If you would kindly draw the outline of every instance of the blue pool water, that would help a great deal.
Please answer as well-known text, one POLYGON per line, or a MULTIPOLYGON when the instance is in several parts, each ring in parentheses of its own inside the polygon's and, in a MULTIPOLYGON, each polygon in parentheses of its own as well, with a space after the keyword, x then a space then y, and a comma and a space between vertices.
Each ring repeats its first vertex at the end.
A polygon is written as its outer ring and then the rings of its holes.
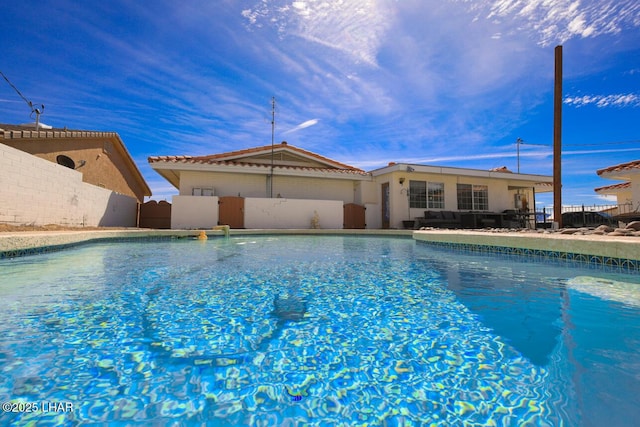
POLYGON ((113 425, 167 424, 176 421, 198 425, 436 425, 629 426, 640 418, 640 277, 498 256, 482 256, 436 248, 404 238, 294 236, 126 243, 98 243, 49 254, 0 261, 0 401, 14 405, 37 403, 39 412, 0 412, 0 424, 68 425, 106 423, 113 425))

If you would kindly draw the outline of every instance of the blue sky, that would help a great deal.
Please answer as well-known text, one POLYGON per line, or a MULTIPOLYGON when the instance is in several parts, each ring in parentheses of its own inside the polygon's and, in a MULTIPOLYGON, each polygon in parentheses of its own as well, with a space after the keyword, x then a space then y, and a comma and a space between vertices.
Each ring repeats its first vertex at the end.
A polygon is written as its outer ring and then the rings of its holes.
MULTIPOLYGON (((563 161, 563 203, 608 204, 593 191, 595 187, 618 183, 597 177, 596 169, 640 158, 640 3, 636 0, 315 0, 303 1, 263 0, 106 1, 22 0, 3 3, 0 30, 3 52, 0 69, 29 101, 46 106, 41 122, 57 127, 119 132, 158 200, 178 192, 148 166, 148 155, 210 154, 271 144, 271 98, 276 97, 276 139, 367 170, 386 165, 389 161, 485 169, 502 166, 517 171, 516 140, 521 137, 520 172, 552 175, 554 47, 562 43, 564 52, 563 161)), ((0 82, 0 123, 25 123, 31 121, 29 107, 2 78, 0 82)), ((537 202, 552 205, 552 193, 539 196, 537 202)))

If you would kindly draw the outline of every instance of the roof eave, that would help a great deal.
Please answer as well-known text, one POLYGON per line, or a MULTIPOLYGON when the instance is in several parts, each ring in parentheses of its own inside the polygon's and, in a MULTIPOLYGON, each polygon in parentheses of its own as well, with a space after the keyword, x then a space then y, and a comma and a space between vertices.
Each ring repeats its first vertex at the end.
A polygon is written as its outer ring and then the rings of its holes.
POLYGON ((136 176, 136 178, 142 186, 144 192, 143 195, 148 197, 152 196, 152 192, 141 172, 137 166, 131 155, 128 151, 124 143, 118 134, 114 132, 114 136, 121 150, 123 151, 124 157, 129 165, 130 169, 133 171, 136 176))
MULTIPOLYGON (((188 160, 179 162, 171 161, 154 160, 150 162, 150 166, 157 171, 164 170, 172 170, 177 176, 182 171, 213 172, 231 173, 252 174, 266 175, 271 174, 271 168, 267 165, 253 164, 239 165, 217 164, 204 163, 189 161, 188 160)), ((272 173, 276 176, 288 176, 338 179, 356 181, 363 181, 371 179, 371 175, 363 172, 336 170, 335 171, 325 169, 321 170, 307 169, 302 169, 283 167, 275 167, 272 173)))
POLYGON ((417 173, 427 173, 445 175, 456 175, 473 177, 492 178, 504 179, 516 181, 523 181, 549 183, 553 183, 553 177, 545 175, 523 174, 482 170, 480 169, 472 169, 451 167, 447 167, 424 165, 417 165, 400 163, 371 171, 372 176, 378 176, 389 173, 398 172, 405 172, 410 174, 417 173), (412 168, 410 172, 406 169, 412 168))
POLYGON ((640 169, 635 170, 631 170, 609 171, 599 171, 598 176, 602 178, 617 180, 630 181, 634 175, 640 174, 640 169))

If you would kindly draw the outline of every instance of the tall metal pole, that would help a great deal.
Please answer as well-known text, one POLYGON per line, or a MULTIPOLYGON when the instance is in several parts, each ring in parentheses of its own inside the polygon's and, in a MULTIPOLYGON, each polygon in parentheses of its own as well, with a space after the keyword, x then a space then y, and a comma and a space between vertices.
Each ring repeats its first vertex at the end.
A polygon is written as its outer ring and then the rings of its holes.
POLYGON ((272 127, 271 150, 271 158, 270 181, 270 198, 273 198, 273 186, 274 164, 274 149, 275 127, 275 97, 272 97, 272 119, 271 123, 272 127))
POLYGON ((553 181, 554 203, 554 221, 556 221, 559 227, 562 227, 562 215, 561 170, 561 147, 562 125, 562 81, 563 77, 562 70, 562 46, 560 45, 555 47, 555 74, 554 97, 554 136, 553 181))
POLYGON ((519 175, 520 171, 520 144, 522 143, 522 139, 521 138, 517 138, 516 142, 517 146, 517 172, 519 175))

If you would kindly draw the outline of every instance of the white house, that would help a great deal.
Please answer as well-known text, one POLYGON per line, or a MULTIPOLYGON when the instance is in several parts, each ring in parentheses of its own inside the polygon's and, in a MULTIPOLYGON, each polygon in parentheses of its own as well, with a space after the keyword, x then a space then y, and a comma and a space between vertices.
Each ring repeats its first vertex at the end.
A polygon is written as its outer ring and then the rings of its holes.
MULTIPOLYGON (((548 176, 512 173, 505 168, 486 170, 420 165, 391 163, 386 167, 374 170, 370 172, 379 188, 378 192, 382 215, 382 227, 399 228, 403 220, 410 220, 426 216, 426 211, 432 214, 448 212, 459 214, 477 213, 480 218, 480 213, 501 213, 507 210, 522 212, 532 212, 535 205, 535 194, 552 191, 553 176, 548 176)), ((490 223, 477 223, 472 226, 495 225, 490 223)), ((485 214, 482 219, 496 221, 485 214)), ((425 225, 431 225, 427 218, 425 225)), ((472 220, 472 215, 466 215, 472 220)), ((529 219, 533 220, 533 214, 529 219)))
POLYGON ((504 169, 488 171, 469 169, 391 163, 386 167, 367 172, 283 142, 277 144, 206 156, 153 156, 148 159, 151 166, 179 190, 179 195, 173 197, 172 216, 172 228, 208 228, 221 224, 228 224, 235 228, 308 228, 316 226, 323 228, 403 228, 403 222, 426 216, 424 212, 501 212, 505 210, 525 209, 535 206, 535 192, 551 191, 552 176, 514 174, 504 169))
POLYGON ((618 205, 627 205, 632 207, 636 211, 640 206, 640 160, 636 160, 596 170, 599 177, 617 180, 621 180, 624 182, 611 185, 595 188, 596 193, 604 195, 616 195, 618 205))
POLYGON ((312 219, 318 217, 318 226, 325 228, 343 228, 343 212, 345 203, 362 205, 372 202, 363 195, 363 185, 372 181, 372 176, 362 170, 287 144, 283 143, 206 156, 157 156, 149 158, 149 164, 179 190, 179 195, 172 198, 172 228, 202 228, 215 226, 219 223, 228 224, 235 228, 310 228, 312 219))

